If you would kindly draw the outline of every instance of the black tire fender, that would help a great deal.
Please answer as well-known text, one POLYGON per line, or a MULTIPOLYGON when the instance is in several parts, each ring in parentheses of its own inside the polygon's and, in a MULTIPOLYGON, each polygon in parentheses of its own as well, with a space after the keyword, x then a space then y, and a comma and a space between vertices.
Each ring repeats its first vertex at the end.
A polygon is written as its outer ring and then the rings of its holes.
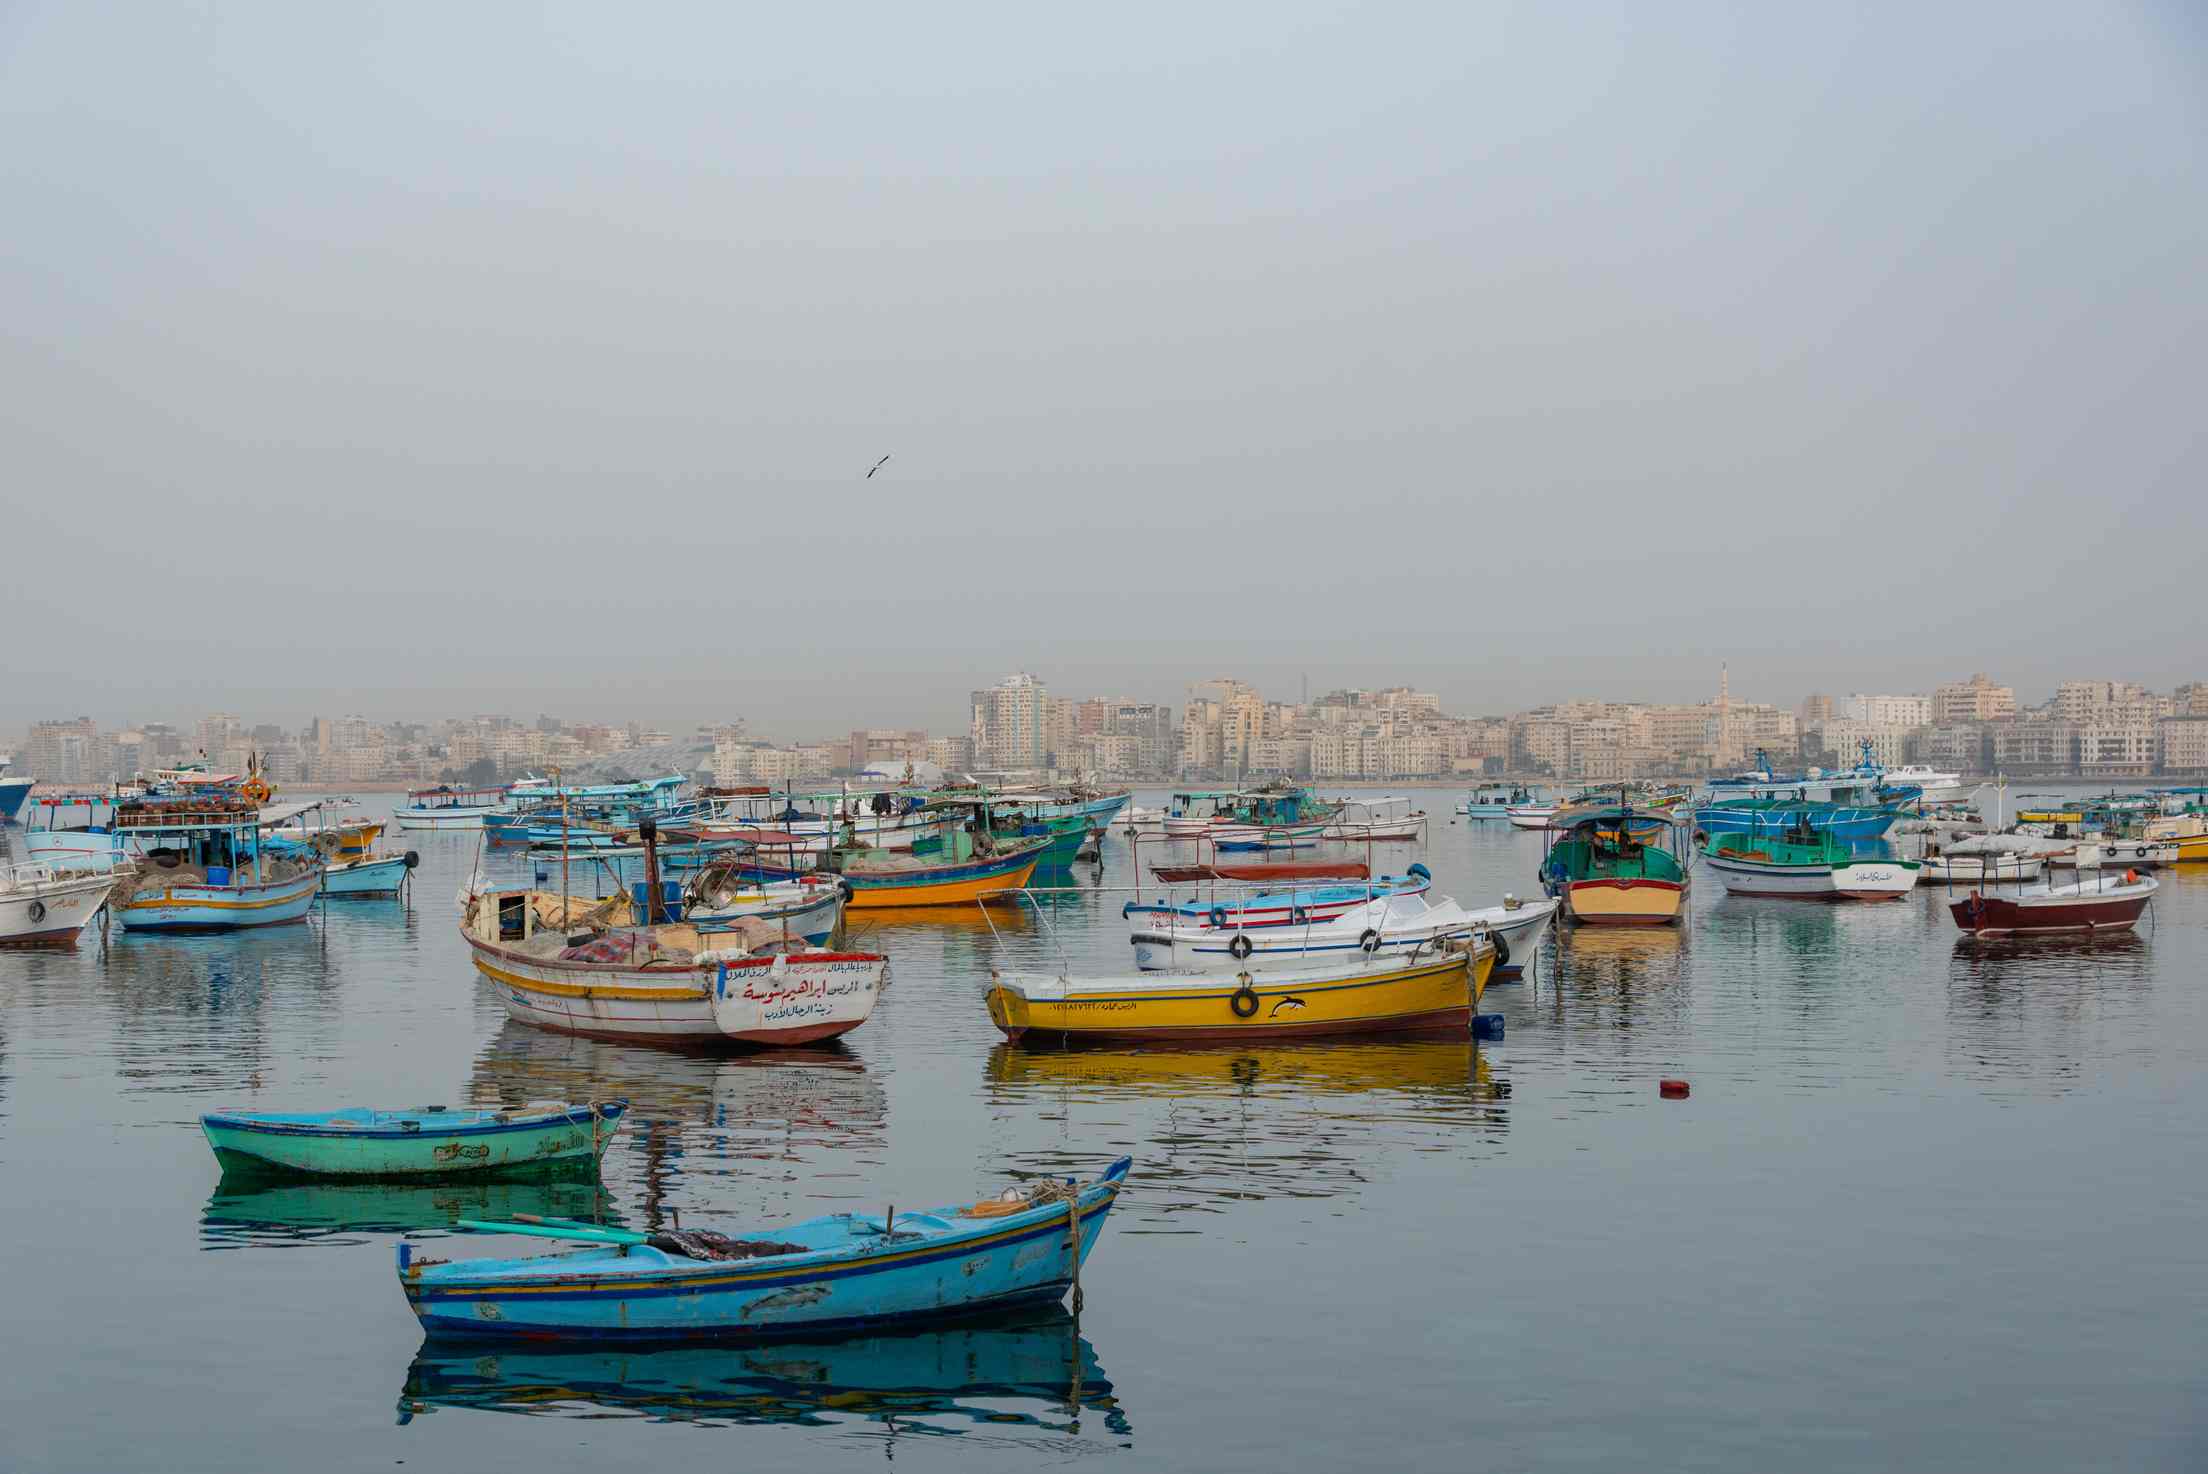
POLYGON ((1237 933, 1228 945, 1228 953, 1238 961, 1248 959, 1255 947, 1246 933, 1237 933))
POLYGON ((33 923, 43 922, 47 914, 47 908, 42 900, 34 898, 29 903, 27 909, 28 918, 33 923))
POLYGON ((1359 941, 1360 950, 1368 954, 1376 953, 1380 949, 1382 938, 1378 929, 1368 928, 1361 935, 1359 941))
POLYGON ((1508 944, 1504 937, 1498 933, 1490 932, 1489 936, 1494 952, 1494 968, 1501 968, 1509 965, 1511 954, 1508 944))
POLYGON ((1260 999, 1245 977, 1240 987, 1230 997, 1230 1008, 1236 1017, 1246 1019, 1253 1017, 1260 1007, 1260 999))

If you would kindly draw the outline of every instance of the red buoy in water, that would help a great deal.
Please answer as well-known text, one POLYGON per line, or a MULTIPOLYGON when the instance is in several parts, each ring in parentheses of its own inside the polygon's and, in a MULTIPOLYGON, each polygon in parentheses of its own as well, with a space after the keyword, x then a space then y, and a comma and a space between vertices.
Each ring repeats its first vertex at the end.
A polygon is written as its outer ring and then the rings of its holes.
POLYGON ((1665 1078, 1660 1081, 1660 1097, 1675 1099, 1688 1097, 1690 1093, 1689 1082, 1683 1079, 1665 1078))

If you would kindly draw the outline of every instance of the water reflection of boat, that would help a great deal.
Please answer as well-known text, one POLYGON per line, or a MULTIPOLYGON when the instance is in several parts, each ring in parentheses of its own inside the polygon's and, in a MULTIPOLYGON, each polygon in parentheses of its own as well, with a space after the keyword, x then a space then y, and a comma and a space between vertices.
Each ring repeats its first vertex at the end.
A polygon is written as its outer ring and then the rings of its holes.
POLYGON ((1477 1096, 1493 1087, 1491 1067, 1468 1036, 1463 1038, 1220 1048, 1155 1046, 1139 1048, 1034 1049, 1003 1043, 993 1047, 986 1065, 989 1083, 1017 1091, 1029 1087, 1095 1087, 1100 1094, 1136 1089, 1147 1095, 1239 1093, 1254 1089, 1316 1093, 1391 1091, 1477 1096))
POLYGON ((453 1409, 571 1417, 630 1415, 671 1421, 819 1425, 846 1421, 877 1422, 922 1433, 958 1432, 973 1424, 1001 1432, 1025 1426, 1060 1432, 1077 1432, 1081 1413, 1102 1414, 1104 1432, 1121 1437, 1133 1431, 1091 1346, 1062 1307, 1046 1311, 903 1334, 752 1347, 586 1350, 494 1348, 428 1341, 410 1366, 398 1406, 401 1423, 418 1414, 453 1409))
MULTIPOLYGON (((999 1044, 986 1065, 992 1109, 1021 1121, 1076 1100, 1134 1114, 1143 1163, 1143 1196, 1124 1209, 1138 1220, 1156 1225, 1253 1199, 1354 1197, 1387 1174, 1395 1151, 1442 1151, 1466 1157, 1508 1129, 1509 1081, 1495 1078, 1488 1060, 1468 1038, 1217 1047, 1086 1048, 1060 1051, 999 1044)), ((1038 1158, 1037 1165, 1063 1174, 1080 1170, 1081 1158, 1069 1155, 1061 1164, 1038 1158)))
POLYGON ((516 1214, 578 1218, 621 1227, 621 1220, 592 1174, 587 1168, 579 1172, 520 1180, 481 1179, 433 1183, 303 1181, 249 1173, 225 1173, 202 1214, 202 1248, 215 1249, 276 1245, 326 1239, 334 1235, 410 1232, 447 1228, 460 1218, 513 1219, 516 1214))
POLYGON ((766 1051, 740 1056, 672 1055, 654 1048, 576 1036, 547 1034, 509 1019, 478 1055, 468 1086, 468 1098, 480 1104, 566 1097, 580 1090, 596 1090, 626 1097, 635 1120, 795 1134, 796 1144, 840 1148, 879 1144, 887 1118, 887 1093, 856 1056, 834 1047, 766 1051))

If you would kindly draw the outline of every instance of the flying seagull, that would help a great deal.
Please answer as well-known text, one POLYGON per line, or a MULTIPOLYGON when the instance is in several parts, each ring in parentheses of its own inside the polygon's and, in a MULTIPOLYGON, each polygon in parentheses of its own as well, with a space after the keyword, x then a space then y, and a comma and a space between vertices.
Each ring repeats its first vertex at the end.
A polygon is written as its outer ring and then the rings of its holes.
POLYGON ((871 479, 874 474, 890 459, 890 455, 886 454, 866 473, 865 479, 871 479))

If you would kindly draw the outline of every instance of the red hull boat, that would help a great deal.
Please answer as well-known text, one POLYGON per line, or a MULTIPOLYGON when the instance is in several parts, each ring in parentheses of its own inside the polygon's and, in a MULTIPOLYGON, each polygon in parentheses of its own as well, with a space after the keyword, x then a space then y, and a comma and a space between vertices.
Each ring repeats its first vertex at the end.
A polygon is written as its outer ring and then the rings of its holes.
POLYGON ((1363 880, 1370 877, 1366 863, 1350 861, 1310 860, 1224 864, 1152 865, 1152 872, 1158 880, 1169 883, 1209 880, 1222 880, 1260 883, 1317 879, 1363 880))
POLYGON ((2061 886, 2043 883, 1991 894, 1974 892, 1949 907, 1959 927, 1976 935, 2118 931, 2132 929, 2159 887, 2155 880, 2127 870, 2121 879, 2085 878, 2061 886))

